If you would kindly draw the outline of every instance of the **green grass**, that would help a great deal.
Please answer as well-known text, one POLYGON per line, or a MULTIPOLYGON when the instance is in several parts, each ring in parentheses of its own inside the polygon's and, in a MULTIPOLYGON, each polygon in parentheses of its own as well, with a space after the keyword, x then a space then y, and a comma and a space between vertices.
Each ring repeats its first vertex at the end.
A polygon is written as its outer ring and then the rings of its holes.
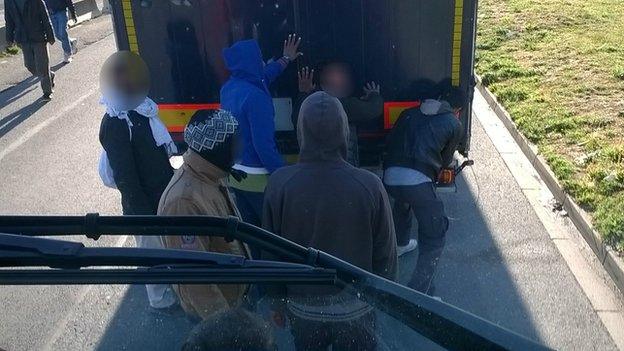
POLYGON ((477 70, 484 82, 510 113, 514 121, 529 140, 537 145, 553 171, 565 188, 593 217, 595 227, 612 246, 624 253, 624 39, 624 0, 481 0, 479 4, 477 51, 477 70))
POLYGON ((18 54, 20 50, 19 47, 15 46, 9 46, 11 47, 6 47, 4 51, 0 51, 0 57, 4 57, 12 55, 18 54))

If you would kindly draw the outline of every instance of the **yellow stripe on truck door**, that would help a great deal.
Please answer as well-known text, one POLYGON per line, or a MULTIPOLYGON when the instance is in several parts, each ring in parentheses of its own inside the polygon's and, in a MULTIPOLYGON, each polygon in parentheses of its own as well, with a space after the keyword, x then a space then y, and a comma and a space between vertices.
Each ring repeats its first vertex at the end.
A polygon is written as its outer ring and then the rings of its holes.
POLYGON ((124 18, 130 51, 139 54, 138 42, 136 32, 135 26, 133 18, 132 7, 131 0, 122 0, 122 6, 124 18))
POLYGON ((455 0, 455 4, 453 37, 452 60, 452 69, 451 73, 452 83, 453 86, 460 86, 461 59, 462 30, 463 22, 463 18, 464 0, 455 0))

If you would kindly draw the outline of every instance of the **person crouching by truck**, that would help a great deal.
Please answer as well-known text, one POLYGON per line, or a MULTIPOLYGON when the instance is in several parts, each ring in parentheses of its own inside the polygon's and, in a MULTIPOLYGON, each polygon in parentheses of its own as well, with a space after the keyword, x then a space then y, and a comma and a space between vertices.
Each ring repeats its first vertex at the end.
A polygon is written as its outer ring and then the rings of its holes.
MULTIPOLYGON (((328 253, 366 270, 391 280, 396 280, 397 266, 396 241, 389 200, 381 180, 371 172, 354 167, 346 162, 347 142, 349 133, 347 117, 340 101, 326 92, 315 92, 303 101, 299 114, 298 137, 300 145, 299 162, 295 165, 282 168, 271 175, 266 191, 263 224, 265 229, 305 247, 313 247, 328 253)), ((270 298, 274 321, 281 327, 286 314, 290 320, 297 350, 325 350, 332 344, 334 350, 376 350, 375 330, 375 313, 372 307, 345 289, 310 286, 286 286, 284 290, 277 286, 267 288, 267 294, 270 298)))
MULTIPOLYGON (((380 93, 380 86, 374 82, 367 83, 363 88, 364 96, 354 96, 354 89, 353 74, 351 68, 347 63, 335 61, 324 64, 321 69, 320 80, 320 90, 324 91, 340 100, 347 115, 349 123, 349 133, 347 161, 357 168, 359 165, 359 153, 357 128, 361 125, 379 118, 383 113, 384 101, 380 93)), ((316 85, 314 82, 314 71, 306 67, 299 71, 298 78, 299 91, 300 95, 298 99, 298 105, 308 96, 316 90, 316 85)), ((293 124, 296 129, 298 114, 298 106, 295 110, 293 124)))
POLYGON ((297 51, 301 39, 291 34, 284 43, 283 57, 266 65, 264 64, 260 48, 256 40, 245 40, 237 42, 223 51, 224 60, 230 73, 230 78, 221 89, 220 96, 221 107, 226 110, 231 111, 239 123, 243 147, 240 161, 233 168, 248 173, 247 177, 241 181, 231 179, 231 186, 236 197, 236 202, 244 221, 257 226, 261 225, 262 207, 265 188, 269 174, 284 165, 284 161, 278 151, 275 141, 275 113, 271 95, 268 86, 282 73, 289 63, 302 54, 297 51))
POLYGON ((437 265, 445 244, 445 236, 449 226, 443 203, 436 195, 435 182, 441 170, 451 165, 454 154, 462 137, 463 129, 459 119, 460 114, 466 103, 465 93, 456 87, 444 92, 440 99, 425 99, 419 107, 405 110, 398 119, 388 137, 383 179, 389 194, 394 198, 393 216, 396 230, 398 249, 401 254, 412 250, 418 246, 419 254, 416 268, 408 286, 425 294, 433 295, 435 290, 433 281, 437 265), (411 237, 411 215, 412 211, 418 223, 418 245, 411 237))
MULTIPOLYGON (((231 113, 223 110, 214 111, 199 110, 192 117, 184 132, 184 139, 189 148, 183 156, 184 164, 175 173, 161 199, 158 210, 158 215, 171 216, 191 216, 200 215, 221 217, 240 216, 227 187, 227 177, 231 174, 237 149, 238 123, 231 113)), ((211 285, 173 285, 184 311, 193 319, 199 318, 204 319, 218 311, 239 306, 247 290, 247 285, 211 285)), ((164 236, 163 240, 166 248, 216 252, 250 257, 247 247, 240 241, 227 242, 223 237, 193 236, 164 236)))
MULTIPOLYGON (((156 215, 159 201, 173 174, 169 159, 177 150, 167 129, 158 116, 158 106, 146 96, 149 89, 149 73, 146 63, 137 55, 127 51, 120 51, 110 56, 103 66, 100 79, 102 94, 101 102, 107 109, 101 123, 99 137, 103 150, 100 156, 99 172, 104 185, 118 189, 121 194, 121 202, 124 215, 156 215)), ((150 306, 156 311, 169 313, 176 304, 176 299, 169 285, 146 285, 150 306)), ((162 248, 162 243, 157 236, 134 236, 139 248, 162 248)))

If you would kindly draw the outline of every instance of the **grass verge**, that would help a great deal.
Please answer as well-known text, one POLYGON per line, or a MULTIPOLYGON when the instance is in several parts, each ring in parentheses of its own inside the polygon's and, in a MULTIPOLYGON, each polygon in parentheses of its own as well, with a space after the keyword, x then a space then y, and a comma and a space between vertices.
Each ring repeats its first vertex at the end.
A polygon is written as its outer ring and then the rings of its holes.
POLYGON ((524 135, 536 144, 565 188, 583 208, 592 214, 595 226, 609 244, 624 253, 624 39, 624 4, 619 0, 480 0, 477 45, 477 70, 484 82, 506 108, 524 135))
POLYGON ((0 58, 18 54, 20 50, 18 46, 15 45, 13 46, 6 47, 4 51, 0 51, 0 58))

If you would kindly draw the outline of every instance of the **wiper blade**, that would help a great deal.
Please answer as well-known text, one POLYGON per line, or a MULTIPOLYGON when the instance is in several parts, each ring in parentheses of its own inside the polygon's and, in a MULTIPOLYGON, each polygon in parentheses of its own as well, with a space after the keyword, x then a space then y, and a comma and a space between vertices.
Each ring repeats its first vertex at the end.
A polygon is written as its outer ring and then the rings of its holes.
POLYGON ((47 239, 8 234, 0 234, 0 267, 45 266, 55 268, 77 268, 95 266, 144 266, 149 267, 163 265, 179 265, 183 264, 233 266, 244 267, 247 261, 243 256, 208 252, 166 249, 121 248, 101 247, 85 247, 82 243, 69 241, 47 239))
POLYGON ((334 285, 337 279, 335 270, 312 267, 302 264, 283 262, 249 260, 242 256, 207 252, 165 249, 113 248, 108 247, 90 248, 78 242, 46 239, 7 234, 0 234, 0 267, 8 267, 12 269, 0 270, 0 285, 96 284, 209 284, 213 283, 228 284, 253 283, 323 284, 334 285), (26 267, 46 267, 63 269, 22 269, 26 267), (82 269, 86 267, 102 267, 110 267, 105 269, 82 269), (140 268, 126 268, 131 266, 140 268))
POLYGON ((335 270, 316 268, 303 265, 289 267, 265 267, 259 266, 251 268, 232 267, 226 268, 188 268, 176 266, 166 267, 125 269, 0 269, 0 285, 59 285, 104 284, 289 284, 334 285, 337 279, 335 270))

